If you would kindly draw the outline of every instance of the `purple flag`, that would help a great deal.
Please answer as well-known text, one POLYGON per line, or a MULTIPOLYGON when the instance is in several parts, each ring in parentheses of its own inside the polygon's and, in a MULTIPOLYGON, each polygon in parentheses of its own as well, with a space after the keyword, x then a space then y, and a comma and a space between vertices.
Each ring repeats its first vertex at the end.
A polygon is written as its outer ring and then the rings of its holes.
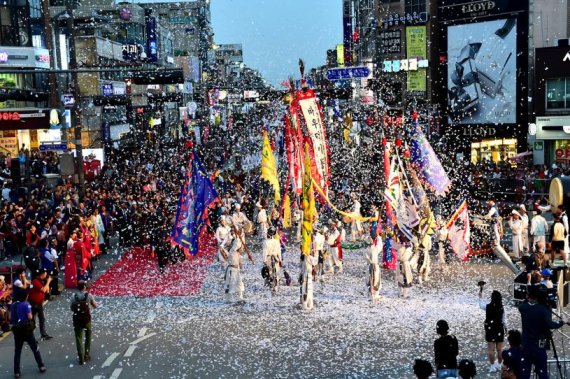
POLYGON ((419 126, 417 125, 411 141, 411 161, 413 166, 419 171, 422 181, 439 196, 444 196, 451 186, 451 183, 439 160, 428 141, 426 137, 422 132, 419 126))

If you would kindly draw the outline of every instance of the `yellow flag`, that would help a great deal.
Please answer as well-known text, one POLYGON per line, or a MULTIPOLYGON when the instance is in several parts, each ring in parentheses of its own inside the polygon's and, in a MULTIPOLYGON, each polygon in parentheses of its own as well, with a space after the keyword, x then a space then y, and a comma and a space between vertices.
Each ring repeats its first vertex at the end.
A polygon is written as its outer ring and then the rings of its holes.
POLYGON ((273 186, 275 193, 275 201, 280 201, 280 189, 278 177, 277 168, 275 160, 268 137, 267 132, 263 130, 262 158, 261 159, 261 178, 266 180, 273 186))
POLYGON ((307 256, 311 254, 311 248, 313 229, 313 223, 316 216, 316 210, 313 183, 311 176, 310 160, 308 146, 309 145, 305 144, 305 170, 303 180, 303 213, 302 236, 302 244, 301 249, 303 255, 307 256))
POLYGON ((285 194, 285 195, 283 207, 283 227, 286 228, 290 228, 292 223, 291 215, 290 198, 288 193, 285 194))
POLYGON ((352 116, 350 114, 346 114, 343 120, 343 132, 344 138, 346 142, 350 143, 350 134, 353 124, 352 116))

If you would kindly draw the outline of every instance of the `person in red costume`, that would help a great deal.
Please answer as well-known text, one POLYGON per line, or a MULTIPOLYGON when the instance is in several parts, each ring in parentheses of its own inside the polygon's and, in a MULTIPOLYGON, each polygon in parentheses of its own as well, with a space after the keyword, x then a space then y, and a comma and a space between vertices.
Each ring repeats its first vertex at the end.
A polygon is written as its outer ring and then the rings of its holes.
POLYGON ((88 248, 85 242, 85 237, 82 231, 77 231, 77 239, 73 245, 73 249, 75 253, 76 262, 77 266, 77 276, 78 280, 88 280, 91 275, 91 253, 88 248))
POLYGON ((65 265, 65 269, 64 282, 66 288, 77 288, 77 271, 78 273, 75 254, 74 245, 77 240, 77 232, 73 230, 67 243, 67 248, 64 261, 65 265))

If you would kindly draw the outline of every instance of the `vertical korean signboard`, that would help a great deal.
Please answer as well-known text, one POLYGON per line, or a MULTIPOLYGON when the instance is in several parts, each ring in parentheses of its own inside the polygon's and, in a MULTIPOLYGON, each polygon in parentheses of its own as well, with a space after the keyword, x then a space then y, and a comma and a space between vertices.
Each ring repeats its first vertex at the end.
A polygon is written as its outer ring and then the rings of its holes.
POLYGON ((157 30, 156 17, 148 17, 146 26, 147 30, 147 60, 150 62, 157 62, 158 58, 158 47, 157 30))
POLYGON ((344 63, 347 67, 352 65, 352 29, 351 6, 351 0, 343 0, 343 33, 344 55, 344 63))
MULTIPOLYGON (((426 26, 408 26, 406 29, 406 55, 408 59, 412 59, 423 60, 427 58, 426 26)), ((427 69, 425 68, 420 68, 416 71, 408 71, 407 76, 407 86, 406 90, 409 95, 420 96, 424 96, 427 89, 426 81, 427 69)))

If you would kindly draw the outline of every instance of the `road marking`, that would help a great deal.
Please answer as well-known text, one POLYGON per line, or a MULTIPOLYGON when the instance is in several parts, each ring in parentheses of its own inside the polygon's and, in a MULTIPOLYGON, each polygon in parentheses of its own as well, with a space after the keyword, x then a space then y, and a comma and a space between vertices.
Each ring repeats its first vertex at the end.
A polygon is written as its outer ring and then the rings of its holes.
POLYGON ((101 375, 97 375, 92 378, 94 379, 103 379, 103 376, 101 375))
POLYGON ((130 345, 135 345, 157 334, 155 333, 151 333, 146 335, 142 337, 141 337, 136 340, 132 342, 130 342, 130 345))
POLYGON ((143 337, 146 333, 148 329, 147 327, 142 327, 137 336, 137 338, 139 338, 143 337))
POLYGON ((136 348, 136 345, 130 345, 126 352, 125 351, 124 357, 131 357, 133 354, 136 348))
POLYGON ((110 378, 111 379, 117 379, 121 373, 123 369, 122 368, 118 368, 114 370, 110 378))
POLYGON ((102 366, 102 368, 111 366, 112 362, 119 356, 119 353, 115 352, 114 352, 106 359, 102 366))

